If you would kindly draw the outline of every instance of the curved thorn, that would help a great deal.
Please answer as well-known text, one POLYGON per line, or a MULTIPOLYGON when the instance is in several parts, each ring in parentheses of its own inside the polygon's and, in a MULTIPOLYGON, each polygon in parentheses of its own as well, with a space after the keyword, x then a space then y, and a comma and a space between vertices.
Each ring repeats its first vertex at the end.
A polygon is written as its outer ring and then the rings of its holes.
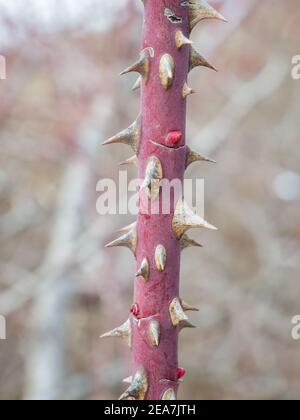
POLYGON ((202 161, 212 163, 217 163, 216 161, 212 159, 199 154, 199 153, 193 151, 189 148, 187 148, 186 164, 186 168, 188 168, 192 163, 202 161))

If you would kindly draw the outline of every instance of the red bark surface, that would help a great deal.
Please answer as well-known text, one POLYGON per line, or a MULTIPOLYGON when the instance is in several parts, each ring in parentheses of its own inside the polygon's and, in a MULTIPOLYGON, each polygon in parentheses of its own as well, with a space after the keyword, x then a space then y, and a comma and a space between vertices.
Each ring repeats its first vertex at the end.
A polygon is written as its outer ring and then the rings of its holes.
MULTIPOLYGON (((189 34, 189 27, 188 8, 180 6, 181 0, 170 0, 166 2, 159 0, 145 1, 145 15, 143 35, 143 48, 150 47, 154 48, 154 57, 151 63, 150 73, 148 82, 142 86, 142 104, 141 108, 142 122, 142 136, 139 152, 139 178, 144 179, 148 158, 152 156, 158 157, 162 165, 164 178, 171 181, 177 179, 183 181, 185 169, 186 150, 185 143, 186 121, 186 101, 182 96, 182 88, 187 79, 189 63, 189 47, 185 46, 178 50, 175 43, 176 31, 181 30, 188 38, 189 34), (161 57, 168 52, 175 60, 175 76, 174 83, 168 91, 163 88, 159 75, 159 65, 161 57), (164 145, 171 132, 181 132, 180 142, 175 144, 175 148, 154 146, 151 140, 164 145), (182 19, 182 23, 172 23, 165 15, 166 6, 182 19)), ((147 336, 147 322, 142 323, 139 328, 137 322, 133 322, 133 375, 140 366, 144 366, 148 374, 149 389, 147 395, 147 399, 159 400, 166 389, 172 386, 176 392, 178 375, 178 327, 173 326, 170 318, 169 307, 172 300, 179 295, 180 257, 181 252, 180 243, 173 233, 172 222, 174 211, 174 205, 182 195, 175 196, 171 201, 171 213, 167 215, 161 214, 157 215, 143 214, 144 210, 142 204, 137 225, 138 238, 137 251, 137 267, 139 268, 144 257, 148 257, 150 264, 150 275, 147 284, 140 278, 136 279, 134 301, 138 303, 140 308, 140 315, 144 318, 155 316, 160 324, 161 334, 159 346, 153 348, 147 336), (159 244, 163 245, 167 251, 167 261, 165 270, 161 273, 157 270, 154 257, 156 248, 159 244)))

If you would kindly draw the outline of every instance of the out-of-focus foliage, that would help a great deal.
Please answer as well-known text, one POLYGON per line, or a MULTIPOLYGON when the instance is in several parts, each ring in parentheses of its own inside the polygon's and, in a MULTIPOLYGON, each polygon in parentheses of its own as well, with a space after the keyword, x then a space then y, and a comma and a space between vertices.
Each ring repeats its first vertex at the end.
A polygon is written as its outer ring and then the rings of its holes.
MULTIPOLYGON (((84 1, 86 8, 70 9, 69 1, 50 1, 37 8, 34 1, 16 1, 14 6, 0 9, 0 23, 3 37, 0 52, 7 60, 7 79, 0 82, 0 313, 7 317, 7 341, 0 341, 0 399, 43 398, 105 399, 116 398, 123 388, 121 379, 129 375, 129 353, 123 343, 98 340, 101 333, 125 321, 132 299, 134 262, 127 250, 105 251, 102 246, 114 236, 114 230, 133 221, 127 216, 98 216, 96 210, 96 183, 101 178, 119 179, 117 163, 129 157, 129 151, 123 147, 100 148, 101 141, 133 121, 139 111, 139 94, 130 92, 134 77, 118 79, 117 74, 138 56, 142 19, 140 1, 84 1)), ((300 343, 291 339, 291 318, 300 312, 300 263, 299 110, 300 82, 291 78, 291 58, 299 53, 300 16, 298 0, 260 2, 253 0, 225 0, 213 3, 222 8, 231 23, 204 22, 193 34, 197 49, 205 54, 221 71, 217 74, 204 70, 193 70, 190 83, 199 94, 189 98, 188 143, 195 149, 216 159, 219 165, 198 164, 190 168, 186 176, 206 179, 206 217, 221 228, 218 234, 194 232, 194 237, 205 244, 203 250, 188 250, 182 256, 182 297, 200 306, 200 312, 192 317, 200 329, 182 332, 180 364, 186 368, 187 374, 179 398, 203 399, 299 398, 300 392, 300 343)), ((129 169, 129 177, 136 177, 135 169, 129 169)))

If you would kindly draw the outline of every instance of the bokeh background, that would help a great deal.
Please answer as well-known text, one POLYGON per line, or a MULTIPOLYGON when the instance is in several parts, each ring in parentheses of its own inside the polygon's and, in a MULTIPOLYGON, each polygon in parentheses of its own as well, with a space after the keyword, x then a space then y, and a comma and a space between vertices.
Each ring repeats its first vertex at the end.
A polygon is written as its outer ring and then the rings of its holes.
MULTIPOLYGON (((133 121, 139 110, 139 94, 130 91, 135 76, 118 79, 117 74, 138 56, 142 21, 141 1, 136 0, 86 1, 48 0, 0 1, 0 52, 7 60, 7 79, 0 81, 0 313, 7 318, 7 341, 0 341, 0 399, 115 399, 123 392, 122 378, 129 376, 130 353, 124 343, 117 341, 100 341, 98 335, 126 321, 132 300, 134 262, 127 249, 105 250, 103 245, 115 237, 114 232, 132 221, 129 216, 98 216, 96 210, 96 183, 103 178, 118 179, 118 162, 129 157, 130 151, 122 147, 100 148, 101 142, 133 121)), ((291 339, 291 318, 300 312, 300 212, 300 163, 299 128, 300 82, 291 78, 292 57, 300 53, 300 17, 299 0, 225 0, 212 2, 229 19, 230 23, 204 22, 192 33, 197 49, 220 69, 218 74, 205 69, 193 70, 189 83, 199 94, 189 98, 188 143, 195 149, 217 160, 218 165, 198 164, 188 170, 187 177, 206 179, 205 216, 220 228, 219 233, 194 232, 193 237, 206 245, 202 250, 192 249, 182 255, 182 296, 201 308, 191 319, 200 328, 181 333, 180 364, 188 371, 178 397, 182 399, 295 399, 300 397, 300 343, 291 339)), ((128 168, 129 179, 136 176, 134 169, 128 168)))

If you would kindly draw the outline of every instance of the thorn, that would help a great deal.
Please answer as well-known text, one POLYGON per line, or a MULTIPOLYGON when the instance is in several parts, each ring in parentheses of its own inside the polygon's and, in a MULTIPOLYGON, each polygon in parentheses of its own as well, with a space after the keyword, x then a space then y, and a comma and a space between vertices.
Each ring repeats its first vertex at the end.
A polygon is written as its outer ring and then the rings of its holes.
POLYGON ((130 158, 120 163, 119 166, 131 165, 135 165, 137 168, 138 164, 138 159, 136 155, 135 155, 130 158))
POLYGON ((190 56, 189 71, 191 71, 195 68, 200 66, 209 68, 217 72, 218 70, 213 66, 202 56, 192 47, 191 48, 190 56))
POLYGON ((172 85, 174 80, 175 74, 175 63, 173 57, 169 54, 164 54, 161 59, 160 61, 159 72, 161 83, 165 90, 168 90, 172 85))
POLYGON ((124 378, 122 382, 127 384, 131 384, 132 382, 132 376, 128 376, 130 377, 124 378))
POLYGON ((187 148, 186 169, 187 167, 193 163, 196 162, 202 161, 212 163, 217 163, 216 161, 210 158, 200 155, 200 154, 193 151, 189 148, 187 148))
POLYGON ((135 122, 128 128, 119 133, 113 137, 104 142, 103 145, 118 144, 125 144, 132 147, 132 148, 137 155, 141 134, 141 122, 140 115, 135 122))
POLYGON ((155 260, 156 266, 159 272, 164 272, 166 266, 167 258, 167 252, 164 246, 162 245, 158 245, 155 251, 155 260))
POLYGON ((184 321, 188 321, 188 318, 184 312, 179 299, 177 298, 175 298, 171 303, 169 309, 170 314, 173 326, 177 326, 181 324, 180 323, 184 321))
POLYGON ((136 277, 143 277, 146 283, 148 281, 150 272, 150 267, 148 259, 145 257, 142 262, 139 270, 136 275, 136 277))
POLYGON ((143 79, 142 76, 139 76, 138 78, 132 87, 132 91, 136 91, 140 89, 141 88, 142 80, 143 79))
POLYGON ((195 91, 191 88, 189 87, 187 83, 185 83, 182 90, 182 95, 183 99, 185 99, 190 95, 195 93, 195 91))
POLYGON ((160 189, 160 185, 161 181, 163 178, 163 171, 162 166, 160 161, 157 157, 153 156, 149 158, 145 174, 145 179, 142 185, 141 186, 141 190, 145 188, 149 189, 148 190, 148 194, 149 198, 153 201, 158 197, 160 189))
POLYGON ((199 312, 199 309, 198 308, 193 306, 189 304, 183 300, 182 299, 180 300, 181 304, 182 307, 185 312, 190 311, 199 312))
POLYGON ((134 229, 136 229, 137 223, 138 222, 133 222, 133 223, 120 229, 119 228, 119 232, 126 232, 130 231, 134 229))
POLYGON ((162 400, 177 400, 176 395, 173 389, 172 388, 168 388, 170 389, 167 389, 164 393, 162 397, 162 400))
POLYGON ((148 389, 148 382, 146 370, 142 367, 137 370, 137 371, 135 375, 129 388, 123 393, 119 399, 120 400, 144 400, 146 396, 148 389))
POLYGON ((137 240, 137 235, 136 228, 134 228, 128 232, 121 237, 110 243, 106 245, 106 248, 119 247, 126 247, 130 249, 133 253, 135 256, 136 252, 137 240))
POLYGON ((177 30, 175 38, 176 44, 177 49, 179 50, 185 45, 192 45, 193 43, 192 41, 185 36, 181 30, 177 30))
POLYGON ((203 247, 203 245, 202 245, 196 241, 190 238, 189 238, 187 234, 184 234, 181 239, 181 251, 182 251, 190 247, 203 247))
POLYGON ((197 328, 197 327, 188 321, 181 321, 179 324, 179 331, 181 331, 186 328, 193 329, 197 328))
POLYGON ((189 14, 190 16, 190 30, 192 31, 194 28, 201 20, 213 18, 227 22, 227 20, 218 12, 204 0, 189 0, 189 4, 190 10, 189 14))
POLYGON ((203 219, 192 211, 184 200, 180 199, 177 204, 173 220, 173 230, 178 240, 180 240, 185 232, 192 228, 206 228, 212 230, 218 230, 216 227, 210 224, 203 219))
POLYGON ((131 322, 129 318, 124 324, 100 336, 100 338, 113 338, 115 337, 124 339, 127 343, 130 348, 131 346, 131 334, 132 336, 131 322))
POLYGON ((148 335, 151 343, 153 347, 157 347, 159 346, 160 338, 160 325, 158 321, 154 320, 152 320, 149 325, 148 331, 148 335))
POLYGON ((126 69, 122 72, 120 74, 121 76, 127 74, 131 72, 138 72, 141 76, 143 78, 146 84, 149 78, 150 68, 150 58, 154 58, 154 52, 153 48, 146 48, 141 52, 139 60, 131 66, 126 69))

